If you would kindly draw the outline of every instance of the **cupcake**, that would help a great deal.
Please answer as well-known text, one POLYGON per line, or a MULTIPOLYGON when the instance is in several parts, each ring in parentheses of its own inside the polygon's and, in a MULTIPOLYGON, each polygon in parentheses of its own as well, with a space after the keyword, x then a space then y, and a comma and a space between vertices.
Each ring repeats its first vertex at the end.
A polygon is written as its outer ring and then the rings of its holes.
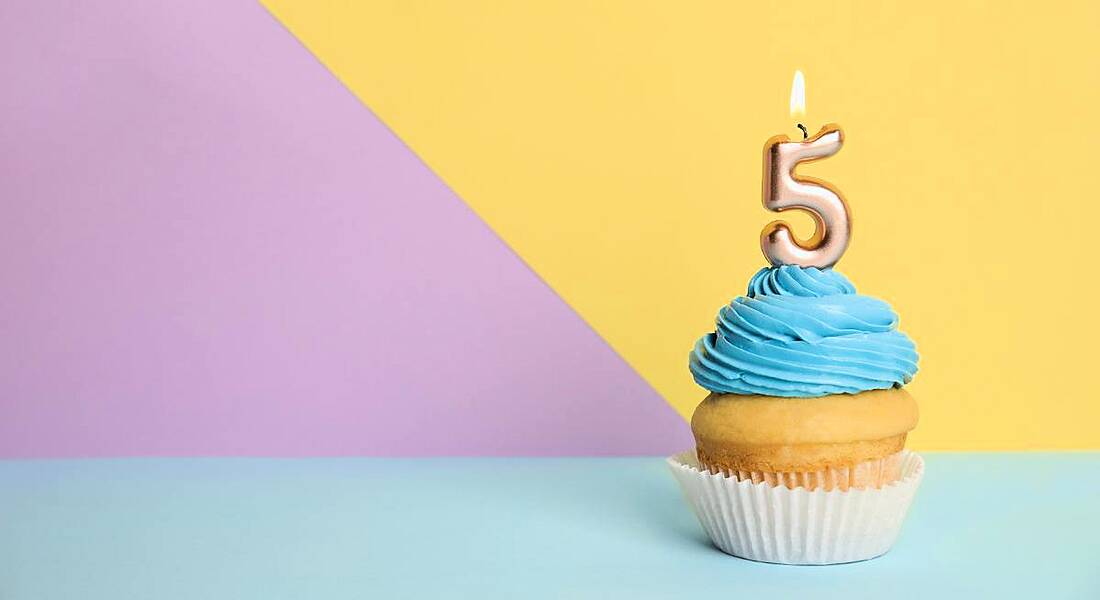
POLYGON ((918 357, 913 342, 898 329, 898 316, 885 301, 858 294, 849 280, 834 269, 781 265, 760 269, 749 282, 747 293, 719 310, 716 331, 701 337, 690 354, 689 367, 696 382, 710 393, 696 409, 691 423, 699 466, 713 473, 772 486, 829 490, 880 488, 902 477, 902 452, 908 432, 918 424, 917 403, 903 387, 916 374, 918 357))
POLYGON ((893 546, 924 472, 921 457, 904 449, 907 434, 918 424, 917 402, 902 388, 916 374, 918 358, 912 341, 897 329, 898 317, 886 302, 858 294, 847 278, 832 269, 792 265, 779 265, 762 269, 751 280, 746 294, 719 310, 716 331, 700 338, 690 355, 690 369, 696 382, 710 392, 694 412, 691 424, 696 443, 694 451, 670 457, 669 464, 696 516, 715 545, 725 553, 754 560, 787 564, 833 564, 869 559, 885 553, 893 546))
MULTIPOLYGON (((764 148, 763 205, 770 211, 802 210, 815 219, 815 234, 807 241, 796 240, 788 224, 774 220, 760 233, 761 250, 771 266, 759 270, 750 280, 746 293, 718 311, 716 330, 697 341, 688 363, 695 382, 710 392, 694 412, 691 425, 696 444, 694 452, 670 457, 669 465, 709 537, 720 550, 743 558, 789 564, 832 564, 874 558, 891 549, 923 474, 923 460, 905 449, 906 436, 918 423, 917 403, 903 388, 916 374, 918 357, 913 342, 898 329, 898 316, 885 301, 858 294, 849 280, 833 268, 848 247, 852 231, 850 209, 839 191, 824 181, 795 174, 797 165, 831 156, 841 149, 845 138, 838 124, 827 124, 812 138, 801 124, 804 140, 796 143, 783 134, 769 139, 764 148)), ((801 78, 796 74, 791 107, 800 96, 801 78)))

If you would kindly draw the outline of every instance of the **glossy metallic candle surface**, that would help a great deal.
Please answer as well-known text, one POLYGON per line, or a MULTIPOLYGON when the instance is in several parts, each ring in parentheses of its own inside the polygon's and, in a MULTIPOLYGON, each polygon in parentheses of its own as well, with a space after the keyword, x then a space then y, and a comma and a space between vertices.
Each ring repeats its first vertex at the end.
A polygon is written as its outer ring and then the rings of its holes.
POLYGON ((776 136, 767 141, 764 153, 763 202, 767 209, 780 212, 790 209, 806 210, 815 221, 815 234, 806 242, 799 242, 793 235, 788 224, 782 221, 774 221, 765 227, 761 235, 761 249, 772 265, 788 264, 809 267, 827 268, 836 264, 848 246, 851 233, 851 225, 849 209, 840 192, 826 182, 806 176, 795 176, 794 171, 798 164, 831 156, 840 150, 844 139, 843 133, 837 124, 828 124, 806 141, 794 142, 785 135, 776 136))

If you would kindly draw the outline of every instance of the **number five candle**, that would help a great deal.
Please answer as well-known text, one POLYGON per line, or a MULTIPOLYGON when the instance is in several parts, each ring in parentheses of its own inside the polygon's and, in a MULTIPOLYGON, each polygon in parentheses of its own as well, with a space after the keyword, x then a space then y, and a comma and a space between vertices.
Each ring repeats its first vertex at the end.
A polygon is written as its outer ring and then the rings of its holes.
MULTIPOLYGON (((761 249, 772 265, 788 264, 809 267, 827 268, 836 264, 848 247, 851 231, 851 224, 848 206, 838 190, 826 182, 806 176, 795 176, 794 171, 798 164, 831 156, 839 151, 844 141, 843 131, 835 124, 825 125, 815 136, 809 137, 804 126, 800 124, 805 140, 793 143, 787 135, 774 136, 766 143, 764 153, 763 204, 768 210, 780 212, 790 209, 799 209, 809 212, 815 223, 815 233, 807 242, 801 242, 794 238, 788 224, 782 221, 775 221, 766 226, 761 234, 761 249)), ((792 116, 804 110, 804 80, 800 71, 795 74, 791 97, 792 116)))

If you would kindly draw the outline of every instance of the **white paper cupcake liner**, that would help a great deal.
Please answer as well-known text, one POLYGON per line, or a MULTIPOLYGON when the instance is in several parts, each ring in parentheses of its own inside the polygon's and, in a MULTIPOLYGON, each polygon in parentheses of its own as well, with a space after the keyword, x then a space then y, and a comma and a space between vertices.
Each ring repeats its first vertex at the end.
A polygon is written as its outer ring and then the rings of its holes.
POLYGON ((814 565, 845 563, 869 559, 882 555, 893 546, 924 472, 923 458, 913 452, 903 451, 901 479, 881 488, 840 491, 793 489, 733 478, 699 469, 693 450, 668 457, 668 463, 686 498, 712 542, 725 553, 752 560, 774 563, 814 565))

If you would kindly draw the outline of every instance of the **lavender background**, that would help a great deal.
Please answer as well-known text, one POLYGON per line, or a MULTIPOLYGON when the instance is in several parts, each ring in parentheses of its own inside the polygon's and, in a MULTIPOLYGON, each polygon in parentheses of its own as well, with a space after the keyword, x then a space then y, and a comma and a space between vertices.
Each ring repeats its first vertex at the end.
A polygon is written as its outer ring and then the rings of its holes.
POLYGON ((627 454, 668 452, 690 444, 687 425, 380 122, 257 4, 245 1, 64 3, 6 0, 0 7, 0 395, 0 457, 139 455, 272 455, 627 454))

